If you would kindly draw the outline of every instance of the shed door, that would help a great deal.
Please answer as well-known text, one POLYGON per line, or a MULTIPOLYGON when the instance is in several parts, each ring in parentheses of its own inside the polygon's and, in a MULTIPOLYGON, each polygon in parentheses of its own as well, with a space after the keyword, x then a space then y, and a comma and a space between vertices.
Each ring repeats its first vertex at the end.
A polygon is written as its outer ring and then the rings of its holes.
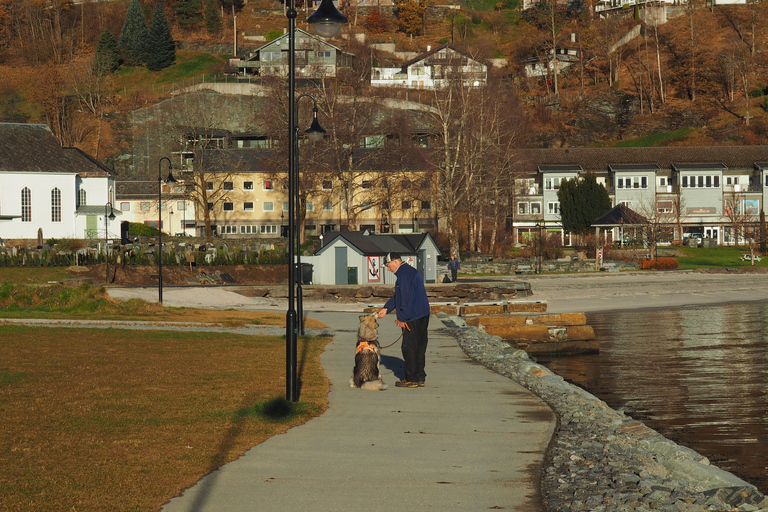
POLYGON ((348 284, 347 255, 347 247, 335 247, 335 284, 337 285, 348 284))
POLYGON ((418 252, 417 269, 422 276, 426 283, 427 276, 426 271, 426 250, 421 250, 418 252))

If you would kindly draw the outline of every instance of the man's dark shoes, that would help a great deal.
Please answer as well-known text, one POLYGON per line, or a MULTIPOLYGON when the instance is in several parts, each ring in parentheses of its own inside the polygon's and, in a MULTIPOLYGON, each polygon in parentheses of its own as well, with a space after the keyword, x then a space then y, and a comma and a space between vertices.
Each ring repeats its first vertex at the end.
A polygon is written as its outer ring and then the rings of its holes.
POLYGON ((419 387, 419 383, 403 380, 402 380, 395 382, 395 387, 414 388, 419 387))

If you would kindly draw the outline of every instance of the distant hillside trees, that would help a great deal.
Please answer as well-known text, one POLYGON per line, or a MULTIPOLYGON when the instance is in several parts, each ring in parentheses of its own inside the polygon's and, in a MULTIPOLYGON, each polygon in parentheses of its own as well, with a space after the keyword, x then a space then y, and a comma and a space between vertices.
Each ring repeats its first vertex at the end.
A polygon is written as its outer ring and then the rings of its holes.
POLYGON ((200 0, 179 0, 176 4, 175 9, 177 20, 182 29, 194 29, 200 27, 203 22, 203 7, 200 0))
POLYGON ((142 65, 146 60, 149 32, 144 15, 140 6, 138 0, 131 0, 127 11, 125 20, 118 40, 120 49, 125 62, 129 65, 134 66, 142 65))
POLYGON ((149 33, 149 38, 147 48, 147 66, 150 71, 158 71, 172 65, 176 60, 175 46, 165 14, 163 4, 159 1, 154 10, 152 24, 149 33))
POLYGON ((366 20, 366 26, 369 31, 374 34, 382 33, 387 30, 387 24, 386 20, 378 9, 375 8, 370 10, 366 20))
POLYGON ((398 30, 410 35, 416 35, 421 34, 424 27, 425 1, 421 0, 395 0, 395 10, 398 22, 398 30))
POLYGON ((122 58, 120 54, 119 45, 117 40, 109 29, 103 31, 96 47, 94 58, 94 72, 99 73, 104 72, 111 73, 117 70, 122 62, 122 58))
POLYGON ((206 0, 204 13, 205 17, 206 30, 211 34, 214 34, 220 31, 222 27, 222 18, 219 9, 219 4, 217 0, 206 0))

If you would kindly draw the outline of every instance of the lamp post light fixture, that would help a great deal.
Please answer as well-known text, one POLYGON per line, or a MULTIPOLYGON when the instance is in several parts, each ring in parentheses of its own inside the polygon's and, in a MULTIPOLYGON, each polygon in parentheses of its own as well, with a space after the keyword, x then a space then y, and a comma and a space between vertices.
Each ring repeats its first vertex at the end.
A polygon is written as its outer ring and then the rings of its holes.
MULTIPOLYGON (((289 131, 288 185, 289 204, 288 227, 288 259, 289 263, 288 306, 286 317, 286 399, 293 402, 298 401, 297 369, 297 340, 298 332, 297 313, 295 307, 295 249, 298 245, 298 238, 296 219, 298 188, 295 136, 296 132, 296 107, 297 103, 295 81, 295 23, 297 15, 295 7, 295 0, 288 0, 288 7, 286 11, 289 26, 288 35, 289 42, 288 55, 288 78, 289 94, 288 109, 289 131)), ((347 20, 334 6, 332 0, 323 0, 316 11, 306 21, 312 25, 319 36, 329 38, 336 35, 347 20)))
POLYGON ((162 157, 158 163, 158 280, 159 303, 163 304, 163 286, 162 263, 162 181, 162 163, 164 159, 168 162, 168 175, 164 181, 168 184, 178 182, 172 175, 172 163, 168 157, 162 157))
POLYGON ((108 220, 115 220, 116 216, 115 217, 113 207, 111 201, 106 203, 105 208, 105 213, 104 217, 105 223, 105 251, 106 273, 106 283, 109 284, 110 283, 109 262, 109 245, 108 224, 108 220))

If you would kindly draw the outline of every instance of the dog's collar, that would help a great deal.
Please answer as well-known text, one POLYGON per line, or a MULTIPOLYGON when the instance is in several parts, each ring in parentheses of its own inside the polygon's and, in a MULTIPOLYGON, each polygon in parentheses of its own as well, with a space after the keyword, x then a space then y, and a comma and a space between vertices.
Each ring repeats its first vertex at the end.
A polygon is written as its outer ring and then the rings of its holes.
POLYGON ((356 354, 361 352, 362 351, 375 351, 375 345, 372 344, 372 342, 364 341, 360 341, 358 344, 356 351, 356 354))

